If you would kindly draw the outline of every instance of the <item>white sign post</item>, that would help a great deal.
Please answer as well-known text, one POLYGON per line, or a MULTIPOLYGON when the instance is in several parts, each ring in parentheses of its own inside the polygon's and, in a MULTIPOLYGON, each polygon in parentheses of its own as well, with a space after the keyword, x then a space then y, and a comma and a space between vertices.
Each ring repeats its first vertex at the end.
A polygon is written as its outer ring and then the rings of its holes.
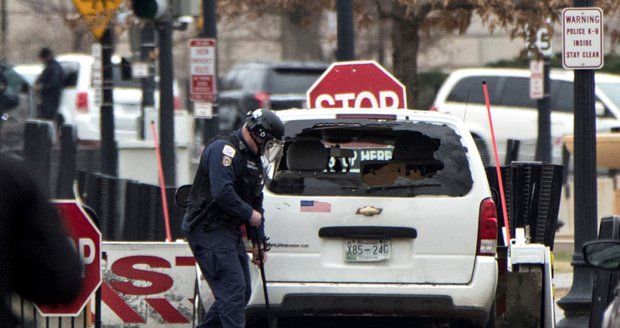
POLYGON ((529 65, 530 69, 530 98, 535 99, 542 99, 544 95, 544 60, 531 60, 529 65))
POLYGON ((102 55, 102 46, 98 43, 94 43, 92 46, 93 66, 92 71, 92 84, 94 92, 94 105, 97 107, 101 107, 103 98, 103 78, 102 55))
POLYGON ((217 82, 215 78, 216 65, 216 43, 215 39, 191 39, 189 45, 189 62, 190 84, 190 99, 195 102, 194 111, 195 118, 211 118, 213 115, 212 105, 216 98, 217 88, 217 82))
POLYGON ((563 67, 567 69, 598 69, 604 66, 604 39, 603 34, 604 30, 603 17, 603 13, 601 9, 592 7, 586 8, 574 8, 567 8, 562 11, 563 41, 563 52, 562 57, 563 67))
POLYGON ((536 46, 539 50, 542 55, 546 57, 551 57, 553 54, 553 49, 551 43, 551 38, 548 30, 545 26, 537 31, 536 38, 536 46))
POLYGON ((132 69, 132 74, 133 78, 147 78, 149 75, 149 64, 145 62, 133 62, 131 67, 132 69))
POLYGON ((546 27, 541 27, 536 33, 534 41, 532 38, 533 36, 528 34, 526 45, 528 47, 527 50, 528 58, 536 58, 539 52, 543 57, 547 58, 553 56, 553 50, 551 42, 551 37, 549 31, 546 27))

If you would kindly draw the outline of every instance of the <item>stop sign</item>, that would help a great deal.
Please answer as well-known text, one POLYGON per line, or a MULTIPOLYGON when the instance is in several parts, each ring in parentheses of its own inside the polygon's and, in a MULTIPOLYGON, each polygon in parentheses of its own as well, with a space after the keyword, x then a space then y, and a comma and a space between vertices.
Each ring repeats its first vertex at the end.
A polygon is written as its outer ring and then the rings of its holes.
POLYGON ((84 265, 82 288, 74 301, 67 304, 37 304, 37 307, 43 316, 78 316, 94 292, 98 289, 102 282, 101 269, 101 233, 90 219, 81 206, 75 201, 58 201, 54 203, 58 210, 68 230, 70 239, 78 251, 84 265))
POLYGON ((374 61, 352 61, 346 62, 333 63, 313 85, 307 92, 307 100, 309 108, 373 108, 392 109, 407 108, 405 86, 393 76, 384 68, 374 61))

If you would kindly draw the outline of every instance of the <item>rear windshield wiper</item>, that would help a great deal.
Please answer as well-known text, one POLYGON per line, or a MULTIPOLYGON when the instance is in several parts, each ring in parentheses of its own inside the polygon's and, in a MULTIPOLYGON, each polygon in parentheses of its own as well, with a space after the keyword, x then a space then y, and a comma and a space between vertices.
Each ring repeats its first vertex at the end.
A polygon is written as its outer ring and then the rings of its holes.
POLYGON ((383 190, 402 189, 409 188, 430 187, 439 187, 442 185, 439 183, 426 183, 422 184, 418 184, 398 185, 381 185, 369 187, 366 190, 366 192, 371 192, 379 190, 383 190))

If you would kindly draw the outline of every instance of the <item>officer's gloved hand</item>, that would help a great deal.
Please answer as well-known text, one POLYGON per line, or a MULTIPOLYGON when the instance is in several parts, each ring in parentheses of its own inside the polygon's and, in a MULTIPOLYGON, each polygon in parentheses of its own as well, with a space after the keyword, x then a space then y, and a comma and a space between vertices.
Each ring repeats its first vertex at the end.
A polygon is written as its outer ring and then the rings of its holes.
POLYGON ((262 245, 256 244, 253 245, 252 254, 252 263, 258 266, 262 265, 260 260, 259 262, 260 255, 262 255, 262 264, 266 263, 267 259, 267 252, 263 250, 264 251, 259 251, 259 247, 262 245))
POLYGON ((267 252, 271 250, 271 244, 269 242, 270 238, 266 237, 265 236, 262 240, 262 244, 263 248, 262 248, 264 252, 267 252))
POLYGON ((250 225, 257 228, 260 227, 260 226, 262 222, 262 214, 259 212, 255 210, 253 210, 252 214, 249 221, 250 225))

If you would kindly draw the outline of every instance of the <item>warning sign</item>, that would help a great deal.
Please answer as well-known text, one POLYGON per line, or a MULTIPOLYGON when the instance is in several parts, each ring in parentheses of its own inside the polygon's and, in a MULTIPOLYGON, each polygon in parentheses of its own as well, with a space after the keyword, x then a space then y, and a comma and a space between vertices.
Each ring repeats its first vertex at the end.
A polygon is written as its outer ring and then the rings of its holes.
POLYGON ((215 74, 216 52, 216 43, 215 39, 191 39, 189 43, 189 63, 190 85, 190 100, 200 102, 214 102, 216 97, 217 89, 215 74))
POLYGON ((604 61, 603 13, 601 9, 592 7, 588 8, 567 8, 562 11, 563 39, 563 67, 567 69, 598 69, 603 67, 604 61))
POLYGON ((530 99, 542 99, 544 96, 544 60, 531 60, 529 65, 530 69, 530 99))
POLYGON ((94 37, 99 41, 103 36, 103 35, 115 13, 123 0, 72 0, 75 7, 81 15, 84 21, 91 31, 94 37))

